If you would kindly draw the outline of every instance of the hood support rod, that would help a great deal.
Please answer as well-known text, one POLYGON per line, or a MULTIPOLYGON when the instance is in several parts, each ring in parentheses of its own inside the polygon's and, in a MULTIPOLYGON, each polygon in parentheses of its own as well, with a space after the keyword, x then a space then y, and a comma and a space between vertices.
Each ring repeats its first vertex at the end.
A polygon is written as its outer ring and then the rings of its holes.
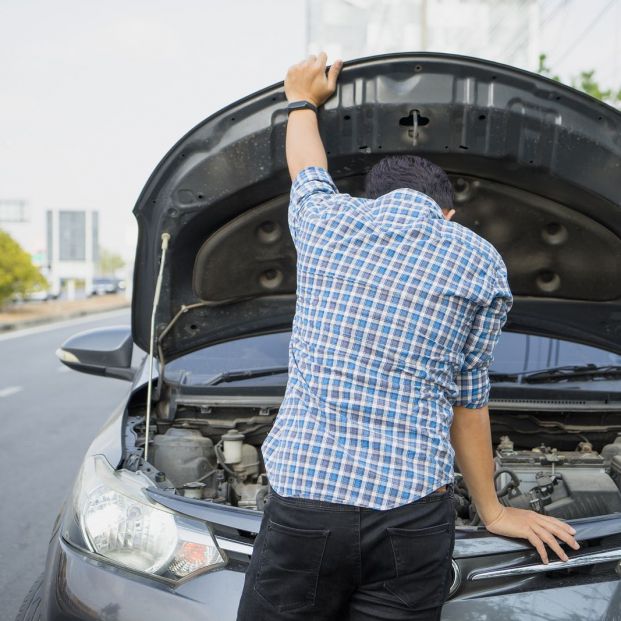
POLYGON ((161 235, 161 253, 160 264, 156 283, 152 310, 150 330, 149 361, 149 365, 147 391, 147 398, 145 424, 145 435, 144 462, 148 461, 149 433, 152 402, 153 368, 154 359, 155 325, 156 313, 159 302, 163 277, 163 273, 170 235, 168 232, 161 235))

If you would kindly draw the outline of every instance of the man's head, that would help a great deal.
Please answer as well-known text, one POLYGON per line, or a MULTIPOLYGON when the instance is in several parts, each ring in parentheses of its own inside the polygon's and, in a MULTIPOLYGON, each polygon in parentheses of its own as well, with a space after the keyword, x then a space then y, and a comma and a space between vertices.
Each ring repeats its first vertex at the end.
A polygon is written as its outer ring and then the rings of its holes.
POLYGON ((385 157, 373 166, 366 176, 365 183, 366 196, 374 199, 394 190, 402 188, 409 188, 423 193, 430 197, 441 207, 445 214, 453 209, 453 186, 444 170, 430 161, 422 157, 411 155, 394 155, 385 157))

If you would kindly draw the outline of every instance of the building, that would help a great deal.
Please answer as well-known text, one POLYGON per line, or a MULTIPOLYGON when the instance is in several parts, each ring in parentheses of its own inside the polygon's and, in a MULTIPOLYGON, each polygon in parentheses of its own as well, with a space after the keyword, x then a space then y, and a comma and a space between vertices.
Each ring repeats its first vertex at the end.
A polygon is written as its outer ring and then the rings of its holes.
POLYGON ((457 53, 495 60, 530 69, 536 69, 540 50, 539 36, 541 17, 539 0, 329 0, 307 0, 307 47, 310 54, 325 48, 330 59, 338 57, 347 59, 376 54, 404 51, 428 51, 457 53))
POLYGON ((46 211, 47 261, 48 271, 47 276, 53 292, 58 292, 64 284, 68 284, 71 293, 76 281, 83 281, 85 291, 92 291, 92 282, 99 257, 99 215, 97 211, 59 209, 46 211))

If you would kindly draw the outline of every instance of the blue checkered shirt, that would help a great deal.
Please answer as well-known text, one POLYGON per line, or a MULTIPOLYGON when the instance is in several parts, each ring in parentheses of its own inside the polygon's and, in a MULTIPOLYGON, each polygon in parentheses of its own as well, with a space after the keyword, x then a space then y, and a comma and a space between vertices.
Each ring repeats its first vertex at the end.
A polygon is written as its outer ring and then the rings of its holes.
POLYGON ((340 194, 326 169, 314 166, 303 169, 292 184, 288 221, 297 252, 297 301, 289 352, 289 376, 285 396, 274 425, 262 448, 270 485, 281 495, 319 500, 384 510, 410 503, 453 480, 454 453, 449 438, 453 404, 475 409, 486 405, 489 393, 488 366, 512 301, 504 262, 492 245, 467 228, 444 219, 441 209, 430 197, 410 189, 399 189, 373 200, 340 194))

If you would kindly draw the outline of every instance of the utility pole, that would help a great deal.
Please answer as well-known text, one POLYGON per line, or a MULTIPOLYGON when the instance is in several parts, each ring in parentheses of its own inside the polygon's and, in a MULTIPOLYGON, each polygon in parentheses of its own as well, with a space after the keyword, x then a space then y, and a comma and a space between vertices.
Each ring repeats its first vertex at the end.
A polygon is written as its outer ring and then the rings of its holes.
POLYGON ((421 50, 426 51, 428 47, 427 26, 428 0, 420 0, 420 32, 421 50))

